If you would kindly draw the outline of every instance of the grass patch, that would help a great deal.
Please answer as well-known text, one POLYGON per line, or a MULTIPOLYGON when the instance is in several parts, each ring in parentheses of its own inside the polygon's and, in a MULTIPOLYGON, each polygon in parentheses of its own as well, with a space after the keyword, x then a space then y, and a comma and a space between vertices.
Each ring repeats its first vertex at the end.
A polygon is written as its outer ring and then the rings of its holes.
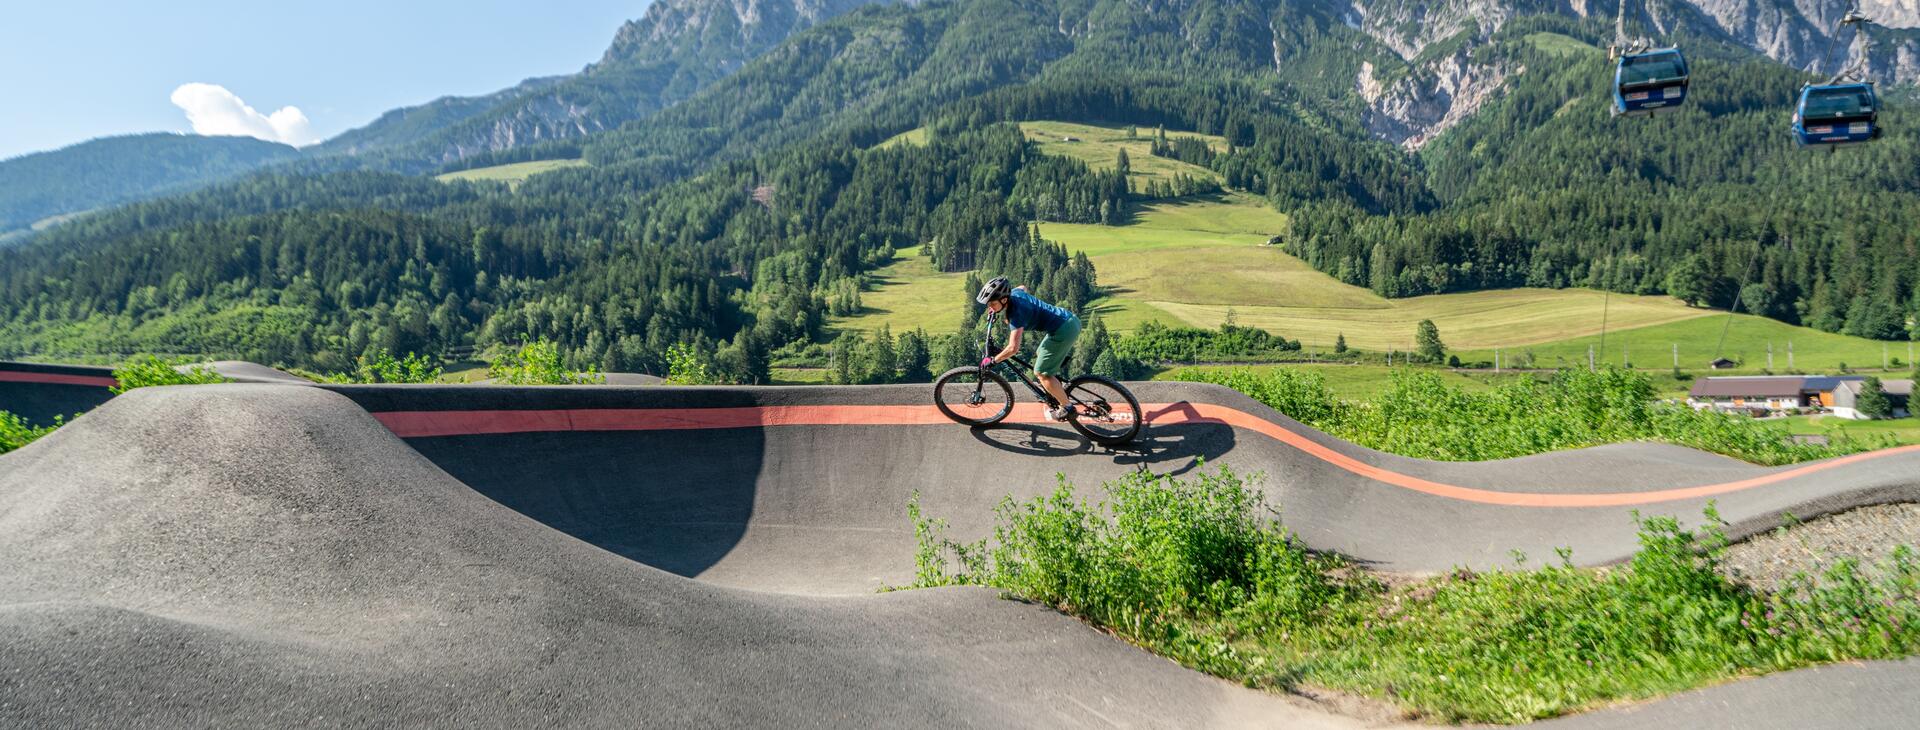
MULTIPOLYGON (((1151 154, 1154 127, 1136 128, 1136 136, 1128 137, 1126 126, 1109 126, 1057 121, 1036 121, 1018 123, 1025 137, 1044 153, 1077 159, 1097 170, 1113 169, 1120 149, 1129 154, 1130 180, 1137 185, 1149 180, 1171 181, 1176 174, 1216 181, 1220 179, 1212 170, 1188 163, 1151 154)), ((1167 130, 1168 138, 1191 137, 1204 140, 1217 151, 1224 152, 1228 145, 1223 137, 1167 130)))
POLYGON ((1551 32, 1537 32, 1524 35, 1524 40, 1543 52, 1562 57, 1603 54, 1604 50, 1573 37, 1551 32))
POLYGON ((829 370, 825 368, 805 367, 776 367, 771 369, 772 385, 827 385, 829 370))
MULTIPOLYGON (((1218 326, 1231 306, 1240 325, 1264 328, 1322 349, 1330 347, 1342 333, 1351 347, 1372 351, 1411 350, 1418 321, 1433 319, 1447 345, 1464 360, 1492 359, 1492 347, 1517 348, 1554 344, 1571 335, 1598 335, 1604 306, 1611 344, 1623 330, 1706 317, 1713 312, 1690 308, 1670 297, 1611 295, 1588 289, 1507 289, 1384 300, 1381 307, 1270 306, 1227 303, 1149 302, 1192 326, 1218 326)), ((1327 276, 1325 285, 1346 286, 1327 276)), ((1553 361, 1541 359, 1542 367, 1553 367, 1553 361)), ((1584 364, 1583 346, 1578 351, 1584 364)), ((1560 348, 1571 354, 1572 346, 1560 348)))
POLYGON ((1883 434, 1837 438, 1827 445, 1795 442, 1784 425, 1653 401, 1655 386, 1646 375, 1614 368, 1560 371, 1544 382, 1534 377, 1507 378, 1473 390, 1450 382, 1430 370, 1394 371, 1384 392, 1365 400, 1341 400, 1317 371, 1276 367, 1262 372, 1245 369, 1185 369, 1172 374, 1173 379, 1215 383, 1233 388, 1308 425, 1364 446, 1410 457, 1450 461, 1481 461, 1630 441, 1656 441, 1683 445, 1767 465, 1789 464, 1894 446, 1883 434))
POLYGON ((10 412, 0 410, 0 454, 4 454, 23 447, 52 432, 63 423, 58 419, 53 425, 41 427, 33 426, 20 417, 10 412))
POLYGON ((1771 419, 1769 422, 1782 424, 1790 433, 1805 435, 1825 435, 1835 439, 1866 439, 1885 438, 1898 445, 1920 444, 1920 418, 1907 418, 1876 420, 1856 420, 1840 418, 1829 414, 1812 414, 1771 419))
POLYGON ((1064 479, 1053 494, 1023 503, 1002 502, 992 537, 964 545, 948 538, 944 521, 923 516, 916 500, 908 506, 918 540, 916 586, 983 585, 1055 607, 1196 669, 1263 688, 1326 687, 1388 701, 1420 715, 1445 721, 1524 722, 1620 700, 1652 697, 1736 677, 1849 659, 1901 657, 1920 649, 1920 568, 1909 549, 1898 550, 1882 578, 1868 579, 1851 563, 1835 567, 1817 585, 1803 580, 1776 594, 1759 594, 1730 582, 1716 571, 1725 540, 1716 527, 1692 533, 1667 516, 1638 520, 1641 551, 1623 568, 1575 569, 1564 551, 1560 563, 1532 571, 1465 572, 1393 587, 1332 557, 1311 553, 1284 529, 1255 486, 1225 468, 1187 480, 1139 472, 1106 484, 1099 502, 1082 499, 1064 479))
POLYGON ((868 273, 869 284, 861 296, 862 310, 857 316, 830 319, 830 326, 843 331, 873 332, 890 325, 893 331, 902 332, 923 329, 930 332, 947 332, 958 326, 972 293, 965 291, 966 272, 938 272, 930 260, 910 248, 895 250, 892 263, 868 273))
POLYGON ((567 159, 565 160, 543 160, 508 164, 464 170, 438 175, 435 179, 444 182, 460 180, 477 181, 504 182, 514 187, 534 175, 564 169, 591 166, 583 159, 567 159))
POLYGON ((904 145, 923 146, 929 142, 930 132, 927 128, 921 127, 893 136, 875 147, 879 149, 887 149, 904 145))

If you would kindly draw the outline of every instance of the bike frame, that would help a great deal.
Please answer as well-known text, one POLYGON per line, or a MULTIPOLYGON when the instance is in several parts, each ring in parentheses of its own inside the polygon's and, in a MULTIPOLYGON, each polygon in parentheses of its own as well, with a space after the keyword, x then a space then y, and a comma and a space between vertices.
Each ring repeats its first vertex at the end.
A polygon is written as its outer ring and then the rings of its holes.
MULTIPOLYGON (((999 365, 1008 365, 1007 369, 1041 401, 1050 407, 1057 407, 1061 405, 1029 374, 1033 372, 1033 366, 1017 353, 999 365)), ((983 359, 990 357, 994 354, 992 332, 1001 315, 991 314, 988 319, 983 338, 983 359)), ((976 392, 984 387, 984 382, 976 383, 976 392)))

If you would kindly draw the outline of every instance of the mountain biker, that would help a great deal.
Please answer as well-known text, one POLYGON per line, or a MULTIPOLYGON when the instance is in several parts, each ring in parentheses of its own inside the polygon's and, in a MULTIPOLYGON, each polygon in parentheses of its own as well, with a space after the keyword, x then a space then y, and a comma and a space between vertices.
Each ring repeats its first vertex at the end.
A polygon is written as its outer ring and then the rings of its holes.
POLYGON ((1020 352, 1023 332, 1031 329, 1046 335, 1039 345, 1034 368, 1043 386, 1059 406, 1048 409, 1047 418, 1054 422, 1066 421, 1068 400, 1063 385, 1063 364, 1081 331, 1081 322, 1072 312, 1040 300, 1027 291, 1024 286, 1010 288, 1008 279, 1003 276, 994 278, 981 287, 976 302, 986 305, 989 311, 1006 316, 1011 332, 1006 348, 996 355, 983 359, 982 367, 987 368, 1020 352))

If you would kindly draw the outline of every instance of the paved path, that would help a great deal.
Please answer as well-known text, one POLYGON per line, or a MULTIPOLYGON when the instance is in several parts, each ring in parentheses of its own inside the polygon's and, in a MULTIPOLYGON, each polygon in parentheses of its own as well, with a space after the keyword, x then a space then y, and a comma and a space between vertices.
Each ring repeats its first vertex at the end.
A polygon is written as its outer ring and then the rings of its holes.
MULTIPOLYGON (((1615 562, 1633 551, 1632 510, 1694 518, 1711 498, 1741 533, 1858 504, 1920 498, 1920 452, 1908 450, 1789 468, 1762 468, 1690 450, 1639 443, 1468 465, 1428 462, 1372 452, 1310 430, 1230 390, 1198 384, 1139 385, 1155 419, 1137 451, 1101 450, 1024 409, 1008 427, 974 431, 938 419, 922 386, 850 388, 558 388, 236 385, 136 390, 0 462, 0 668, 0 725, 421 724, 485 725, 1350 727, 1356 721, 1189 672, 1048 611, 971 589, 874 594, 875 588, 910 581, 913 540, 904 505, 913 491, 963 539, 986 533, 995 502, 1050 491, 1057 473, 1087 488, 1135 469, 1180 473, 1221 464, 1254 473, 1304 540, 1392 569, 1503 565, 1514 548, 1542 557, 1565 545, 1581 563, 1615 562)), ((1570 720, 1602 727, 1744 725, 1857 727, 1913 715, 1914 664, 1902 662, 1789 673, 1570 720), (1825 713, 1766 710, 1791 698, 1825 713)))

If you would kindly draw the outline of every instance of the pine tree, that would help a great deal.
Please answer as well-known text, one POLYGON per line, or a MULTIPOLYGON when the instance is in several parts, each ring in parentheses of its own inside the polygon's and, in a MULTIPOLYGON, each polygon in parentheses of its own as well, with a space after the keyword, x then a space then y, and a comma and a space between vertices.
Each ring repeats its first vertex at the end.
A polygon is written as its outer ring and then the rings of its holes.
POLYGON ((886 383, 893 382, 898 378, 897 357, 894 339, 892 335, 890 325, 884 325, 868 344, 864 375, 862 381, 868 383, 886 383))
POLYGON ((917 329, 901 334, 898 342, 896 355, 900 374, 899 379, 903 382, 928 382, 933 378, 929 370, 930 354, 927 335, 924 329, 917 329))
POLYGON ((1348 351, 1348 346, 1343 333, 1338 333, 1336 339, 1333 351, 1336 353, 1344 353, 1348 351))
POLYGON ((1856 410, 1864 417, 1871 419, 1882 419, 1891 417, 1892 413, 1891 402, 1885 392, 1880 379, 1874 376, 1868 376, 1862 384, 1860 392, 1856 399, 1856 410))

